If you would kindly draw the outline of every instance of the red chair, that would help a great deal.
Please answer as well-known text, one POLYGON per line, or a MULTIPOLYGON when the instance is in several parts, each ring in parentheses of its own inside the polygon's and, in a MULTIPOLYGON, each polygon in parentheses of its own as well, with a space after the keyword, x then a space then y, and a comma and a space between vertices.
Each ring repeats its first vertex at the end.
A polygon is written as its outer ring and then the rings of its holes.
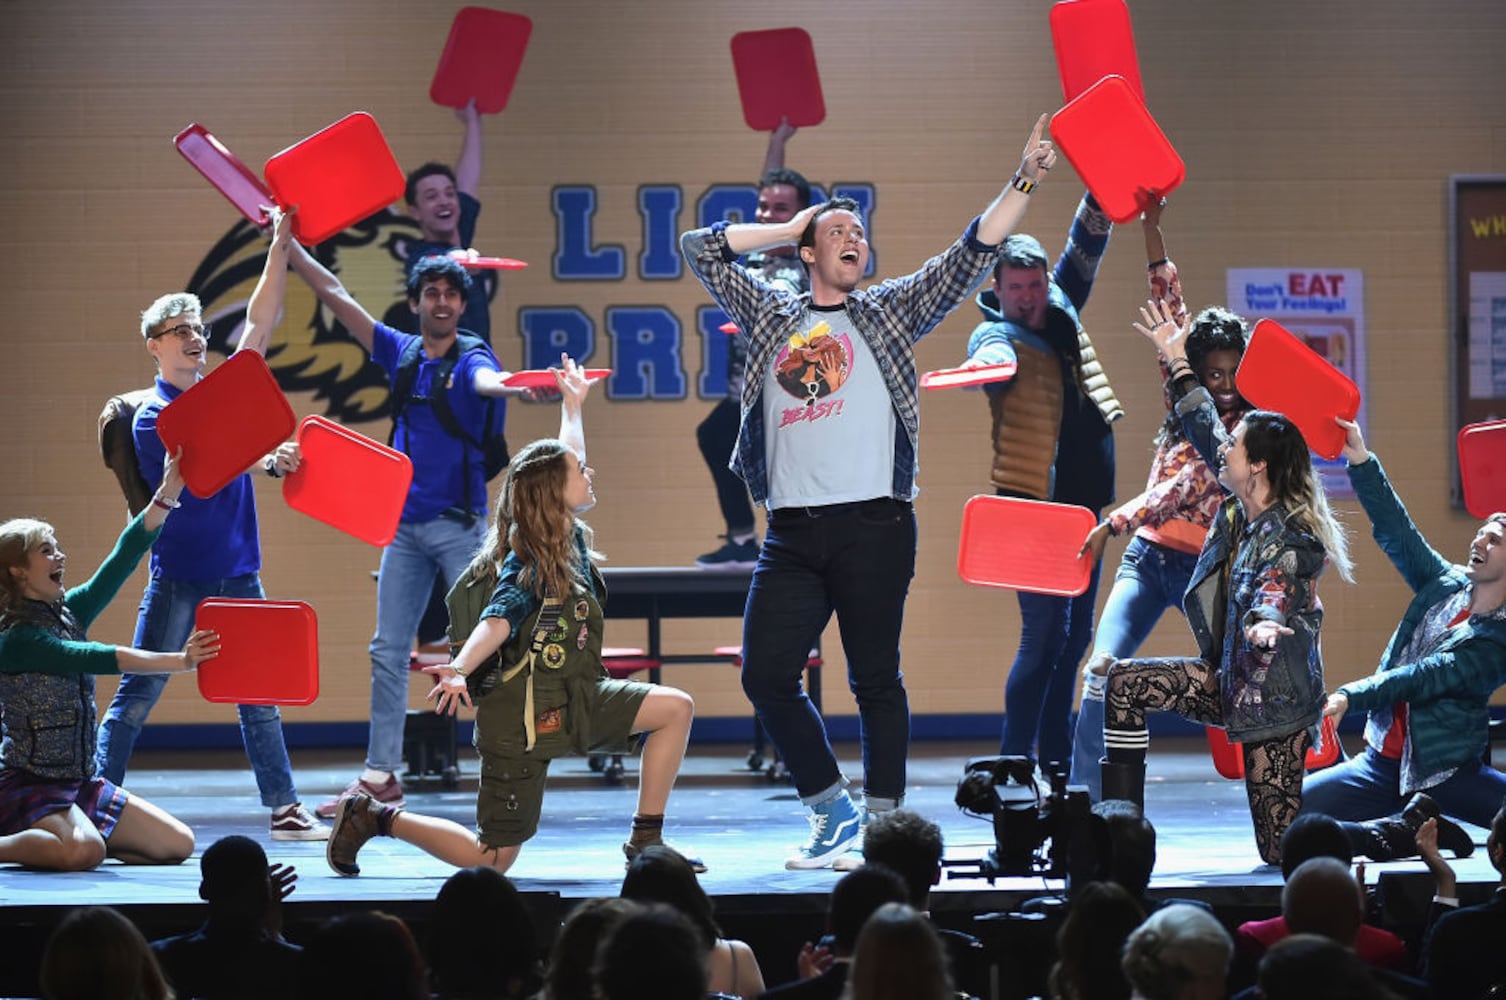
MULTIPOLYGON (((643 649, 620 647, 602 647, 602 662, 608 674, 614 679, 627 679, 635 674, 659 669, 662 665, 661 659, 646 656, 643 649)), ((610 755, 594 753, 588 755, 588 766, 594 771, 601 773, 608 784, 619 784, 625 773, 623 755, 618 752, 610 755)))
MULTIPOLYGON (((811 649, 805 667, 807 675, 806 683, 808 695, 819 711, 821 702, 819 669, 824 665, 819 649, 811 649)), ((764 770, 766 734, 759 719, 754 715, 754 744, 747 758, 747 766, 754 771, 764 770)), ((778 753, 778 749, 774 746, 772 759, 765 772, 770 781, 782 781, 788 779, 788 771, 778 753)), ((735 667, 742 668, 742 646, 718 646, 712 651, 715 656, 726 659, 735 667)))
MULTIPOLYGON (((1215 768, 1220 775, 1229 779, 1244 779, 1245 771, 1241 743, 1230 741, 1224 730, 1207 726, 1206 734, 1215 768)), ((1323 717, 1321 725, 1319 742, 1309 748, 1305 762, 1306 770, 1317 770, 1334 764, 1339 758, 1340 746, 1334 720, 1330 717, 1323 717)))

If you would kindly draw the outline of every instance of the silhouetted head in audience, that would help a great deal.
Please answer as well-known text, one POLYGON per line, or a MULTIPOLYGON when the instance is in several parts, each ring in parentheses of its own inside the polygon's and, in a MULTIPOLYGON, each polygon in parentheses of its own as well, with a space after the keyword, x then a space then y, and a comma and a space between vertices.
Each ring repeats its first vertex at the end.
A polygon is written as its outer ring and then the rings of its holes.
POLYGON ((1088 882, 1077 888, 1070 908, 1056 936, 1058 960, 1051 972, 1052 995, 1075 1000, 1127 1000, 1132 991, 1120 961, 1125 941, 1144 919, 1144 913, 1136 896, 1116 882, 1088 882))
POLYGON ((600 1000, 702 1000, 707 990, 706 950, 701 935, 686 916, 671 906, 660 903, 646 903, 624 916, 601 943, 593 966, 600 1000))
POLYGON ((951 1000, 955 995, 948 970, 946 955, 938 935, 922 912, 904 903, 886 903, 879 907, 866 922, 858 937, 848 978, 850 996, 855 1000, 951 1000))
POLYGON ((620 891, 620 897, 643 903, 657 902, 670 905, 685 915, 703 938, 703 949, 710 949, 723 934, 714 918, 711 900, 700 886, 694 870, 688 861, 672 848, 664 845, 652 845, 643 849, 629 864, 620 891))
POLYGON ((362 1000, 429 1000, 426 970, 413 935, 401 919, 379 911, 359 911, 335 916, 323 923, 306 942, 301 956, 298 996, 307 1000, 328 1000, 335 997, 350 997, 362 1000))
POLYGON ((448 878, 436 896, 426 950, 434 990, 441 995, 531 996, 540 985, 537 931, 533 918, 517 889, 505 875, 486 865, 458 870, 448 878), (477 932, 483 935, 484 945, 478 946, 477 932), (471 928, 473 933, 459 933, 460 928, 471 928))
POLYGON ((638 905, 630 900, 613 897, 584 901, 571 910, 555 938, 546 975, 545 989, 541 995, 544 1000, 596 1000, 593 961, 602 942, 623 918, 638 909, 638 905))
POLYGON ((930 889, 939 882, 944 845, 940 827, 912 810, 897 808, 870 814, 864 837, 863 848, 865 863, 875 863, 890 868, 903 878, 908 888, 910 905, 923 912, 929 908, 930 889))
POLYGON ((1092 814, 1103 822, 1106 856, 1100 859, 1098 880, 1116 883, 1138 900, 1143 897, 1151 879, 1156 861, 1156 831, 1139 806, 1132 801, 1109 799, 1092 805, 1092 814))
POLYGON ((1348 947, 1352 946, 1364 918, 1365 902, 1362 889, 1345 863, 1332 857, 1318 857, 1301 862, 1287 880, 1282 892, 1282 913, 1292 934, 1320 934, 1348 947))
POLYGON ((1284 833, 1281 842, 1281 866, 1284 879, 1288 879, 1298 866, 1311 858, 1326 857, 1337 859, 1347 866, 1353 863, 1353 852, 1351 842, 1339 821, 1332 817, 1321 813, 1307 813, 1298 816, 1284 833))
POLYGON ((70 911, 55 927, 44 950, 39 971, 39 981, 44 996, 50 1000, 172 1000, 173 995, 144 936, 133 923, 117 911, 108 907, 85 907, 70 911))
POLYGON ((1185 904, 1171 904, 1155 912, 1133 931, 1125 943, 1122 960, 1123 971, 1135 990, 1147 1000, 1224 1000, 1228 968, 1233 950, 1232 939, 1219 921, 1201 907, 1185 904))
POLYGON ((263 923, 272 891, 267 855, 261 845, 250 838, 238 835, 230 835, 217 840, 204 851, 201 860, 201 881, 198 895, 209 905, 210 919, 218 922, 228 921, 257 926, 263 923))
POLYGON ((1375 981, 1365 963, 1350 949, 1327 937, 1313 934, 1293 934, 1271 946, 1260 961, 1256 982, 1267 1000, 1395 1000, 1395 994, 1375 981))
POLYGON ((833 952, 840 957, 851 957, 863 925, 880 906, 892 902, 907 902, 909 898, 908 887, 899 875, 885 866, 870 862, 840 878, 833 888, 828 905, 828 929, 833 939, 833 952))

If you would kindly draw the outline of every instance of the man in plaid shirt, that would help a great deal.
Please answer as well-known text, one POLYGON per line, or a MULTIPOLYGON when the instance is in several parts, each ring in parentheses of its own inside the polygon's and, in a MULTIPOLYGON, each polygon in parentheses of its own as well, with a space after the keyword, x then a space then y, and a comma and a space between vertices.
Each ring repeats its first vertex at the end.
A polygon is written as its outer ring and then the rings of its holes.
POLYGON ((766 539, 755 570, 744 617, 742 685, 793 776, 802 802, 811 809, 811 839, 785 863, 789 869, 823 868, 859 840, 863 818, 847 792, 821 718, 799 683, 810 650, 835 610, 861 720, 865 807, 873 813, 898 807, 904 798, 910 713, 899 667, 899 641, 904 602, 914 570, 916 531, 913 509, 919 422, 914 344, 963 301, 994 264, 1001 244, 1024 214, 1029 192, 1054 162, 1056 152, 1042 138, 1044 115, 1036 124, 1015 177, 956 242, 913 274, 858 290, 870 253, 857 203, 841 198, 808 208, 785 223, 721 223, 682 235, 682 252, 701 281, 747 339, 748 377, 742 396, 740 436, 730 464, 769 513, 766 539), (743 254, 795 241, 810 277, 810 291, 798 294, 771 286, 735 262, 743 254))

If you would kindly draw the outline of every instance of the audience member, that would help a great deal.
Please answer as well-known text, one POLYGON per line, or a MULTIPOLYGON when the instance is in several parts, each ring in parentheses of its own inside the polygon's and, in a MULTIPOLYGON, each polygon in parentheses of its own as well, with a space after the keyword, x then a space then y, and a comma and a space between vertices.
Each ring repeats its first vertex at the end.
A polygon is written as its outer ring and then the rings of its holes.
POLYGON ((909 896, 902 878, 887 867, 870 863, 843 876, 833 888, 828 906, 826 937, 814 944, 807 942, 799 956, 800 979, 770 990, 762 995, 771 1000, 838 1000, 846 986, 853 953, 863 925, 878 908, 887 903, 904 903, 909 896))
MULTIPOLYGON (((1424 945, 1422 971, 1436 998, 1458 998, 1506 995, 1506 949, 1501 946, 1506 940, 1506 800, 1493 818, 1486 844, 1486 853, 1492 865, 1501 875, 1501 881, 1490 900, 1480 905, 1461 908, 1438 918, 1431 928, 1424 945)), ((1437 855, 1437 844, 1430 844, 1430 854, 1437 855)))
POLYGON ((1329 938, 1314 934, 1295 934, 1275 944, 1259 964, 1258 986, 1237 995, 1235 1000, 1396 1000, 1396 996, 1376 981, 1373 971, 1350 950, 1329 938))
POLYGON ((764 991, 764 981, 756 956, 744 941, 724 938, 713 914, 712 902, 698 883, 693 867, 682 855, 665 845, 647 846, 629 863, 620 894, 624 898, 643 903, 656 902, 670 905, 690 919, 703 939, 710 990, 745 997, 756 996, 764 991))
POLYGON ((1143 922, 1145 915, 1136 897, 1122 886, 1113 882, 1090 882, 1078 889, 1066 918, 1056 936, 1058 958, 1050 973, 1050 991, 1055 1000, 1127 1000, 1132 992, 1119 959, 1128 936, 1143 922))
POLYGON ((539 995, 539 1000, 597 1000, 592 963, 602 942, 628 914, 638 910, 637 903, 616 897, 585 900, 572 909, 557 933, 549 959, 544 988, 539 995))
POLYGON ((531 914, 513 883, 504 874, 488 866, 473 866, 456 871, 445 882, 436 896, 426 948, 432 989, 439 1000, 517 1000, 532 996, 541 984, 536 926, 531 914), (478 948, 478 934, 487 944, 478 948))
POLYGON ((953 1000, 955 995, 941 942, 923 913, 904 903, 886 903, 879 907, 866 922, 857 939, 845 996, 849 1000, 953 1000))
POLYGON ((132 922, 110 907, 85 907, 71 911, 59 923, 50 936, 42 957, 39 979, 45 1000, 173 1000, 175 994, 168 985, 145 938, 132 922))
POLYGON ((622 918, 603 941, 598 951, 594 966, 598 1000, 702 1000, 707 991, 706 955, 701 935, 688 917, 667 904, 650 903, 638 907, 622 918))
POLYGON ((1156 911, 1130 935, 1125 945, 1122 961, 1123 970, 1133 987, 1135 1000, 1224 1000, 1227 975, 1233 948, 1231 939, 1222 924, 1204 909, 1184 904, 1173 904, 1156 911))
POLYGON ((262 845, 244 836, 232 835, 218 840, 202 853, 199 895, 208 905, 208 920, 192 933, 153 941, 151 946, 164 973, 180 995, 208 1000, 252 1000, 289 993, 296 982, 301 948, 284 940, 280 933, 280 901, 292 892, 296 876, 291 866, 270 867, 262 845))
POLYGON ((302 1000, 330 1000, 339 996, 367 1000, 428 1000, 426 969, 412 933, 399 918, 379 911, 362 911, 338 915, 325 922, 306 943, 302 956, 296 996, 302 1000))

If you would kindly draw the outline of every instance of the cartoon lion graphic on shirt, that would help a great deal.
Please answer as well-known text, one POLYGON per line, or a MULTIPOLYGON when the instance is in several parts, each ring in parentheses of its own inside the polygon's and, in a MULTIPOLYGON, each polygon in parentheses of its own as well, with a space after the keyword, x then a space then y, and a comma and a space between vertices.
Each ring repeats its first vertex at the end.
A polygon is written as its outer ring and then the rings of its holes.
POLYGON ((850 371, 850 346, 831 334, 829 324, 822 321, 804 333, 794 335, 775 361, 776 380, 786 391, 809 407, 837 390, 845 383, 850 371))

